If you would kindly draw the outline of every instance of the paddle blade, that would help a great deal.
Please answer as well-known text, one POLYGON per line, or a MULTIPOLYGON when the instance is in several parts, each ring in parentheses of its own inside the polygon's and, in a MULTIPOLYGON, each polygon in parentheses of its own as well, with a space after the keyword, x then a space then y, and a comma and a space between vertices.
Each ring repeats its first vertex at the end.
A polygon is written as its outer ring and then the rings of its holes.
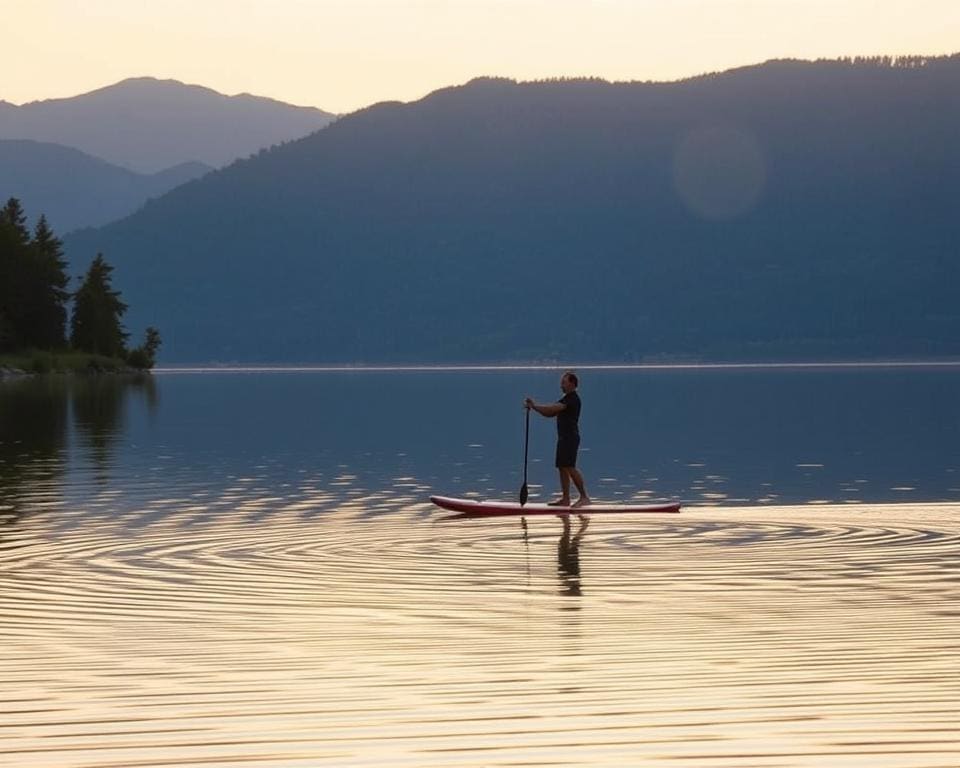
POLYGON ((519 498, 521 507, 526 504, 528 497, 528 487, 526 483, 521 486, 519 498))

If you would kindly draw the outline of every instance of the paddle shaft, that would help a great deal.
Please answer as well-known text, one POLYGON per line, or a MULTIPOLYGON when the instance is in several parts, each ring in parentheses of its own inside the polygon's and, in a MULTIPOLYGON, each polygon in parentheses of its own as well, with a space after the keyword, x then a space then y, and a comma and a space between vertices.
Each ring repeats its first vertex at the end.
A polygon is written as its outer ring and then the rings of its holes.
POLYGON ((525 431, 524 460, 523 483, 520 492, 520 502, 521 506, 525 505, 528 497, 527 475, 528 461, 529 434, 530 412, 530 408, 526 408, 525 431))

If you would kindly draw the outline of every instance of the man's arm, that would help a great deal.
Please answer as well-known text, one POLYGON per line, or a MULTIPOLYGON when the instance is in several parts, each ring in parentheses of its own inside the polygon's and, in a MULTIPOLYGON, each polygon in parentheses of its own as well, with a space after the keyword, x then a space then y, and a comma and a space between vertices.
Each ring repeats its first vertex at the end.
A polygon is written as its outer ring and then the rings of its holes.
POLYGON ((531 408, 540 414, 546 417, 554 417, 566 409, 567 405, 563 403, 539 404, 528 398, 526 400, 527 407, 531 408))

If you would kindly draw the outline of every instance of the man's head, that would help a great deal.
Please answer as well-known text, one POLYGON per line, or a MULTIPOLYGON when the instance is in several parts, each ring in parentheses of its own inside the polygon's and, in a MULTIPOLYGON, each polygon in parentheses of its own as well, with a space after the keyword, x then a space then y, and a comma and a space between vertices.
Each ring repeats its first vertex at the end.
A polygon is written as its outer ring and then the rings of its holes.
POLYGON ((572 371, 567 371, 562 374, 560 384, 561 390, 566 394, 577 389, 578 385, 578 376, 572 371))

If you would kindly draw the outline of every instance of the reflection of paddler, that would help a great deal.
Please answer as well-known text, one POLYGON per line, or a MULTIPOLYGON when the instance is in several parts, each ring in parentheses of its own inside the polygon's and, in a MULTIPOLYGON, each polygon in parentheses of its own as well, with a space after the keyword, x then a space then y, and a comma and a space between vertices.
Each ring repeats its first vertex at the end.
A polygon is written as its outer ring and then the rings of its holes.
POLYGON ((562 515, 563 529, 558 545, 558 573, 566 588, 564 594, 581 595, 579 553, 580 543, 589 523, 589 517, 580 515, 580 526, 576 534, 571 537, 570 515, 562 515))

